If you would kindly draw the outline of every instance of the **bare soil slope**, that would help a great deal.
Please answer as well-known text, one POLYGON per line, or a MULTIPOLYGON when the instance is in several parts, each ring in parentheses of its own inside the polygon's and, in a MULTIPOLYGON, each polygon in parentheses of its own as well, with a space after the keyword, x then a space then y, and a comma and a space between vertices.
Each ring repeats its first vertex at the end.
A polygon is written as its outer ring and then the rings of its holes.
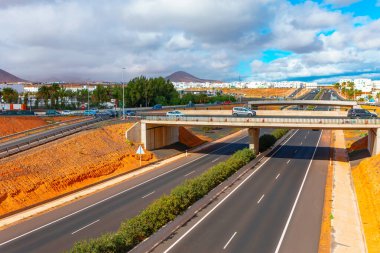
MULTIPOLYGON (((125 130, 130 127, 130 124, 119 124, 92 130, 77 134, 66 138, 0 161, 0 215, 2 215, 58 196, 81 188, 94 183, 134 169, 139 167, 139 158, 134 156, 137 146, 127 145, 125 138, 125 130)), ((148 152, 143 157, 143 165, 155 161, 152 153, 148 152)))

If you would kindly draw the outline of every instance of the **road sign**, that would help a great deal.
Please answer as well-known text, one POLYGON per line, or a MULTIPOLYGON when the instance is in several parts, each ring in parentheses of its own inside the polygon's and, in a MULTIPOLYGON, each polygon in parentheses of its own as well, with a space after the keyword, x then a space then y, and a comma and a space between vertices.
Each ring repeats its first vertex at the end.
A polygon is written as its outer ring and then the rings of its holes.
POLYGON ((137 148, 136 154, 142 155, 145 154, 145 153, 141 145, 139 145, 138 150, 137 148))

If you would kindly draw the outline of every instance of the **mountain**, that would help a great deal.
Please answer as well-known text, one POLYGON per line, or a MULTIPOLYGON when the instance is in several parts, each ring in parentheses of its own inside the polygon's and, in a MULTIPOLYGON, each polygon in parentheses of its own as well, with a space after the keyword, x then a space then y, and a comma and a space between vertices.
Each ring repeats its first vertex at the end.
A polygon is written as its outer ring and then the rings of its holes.
POLYGON ((201 79, 190 74, 186 72, 182 71, 178 71, 164 78, 173 82, 220 82, 222 81, 201 79))
POLYGON ((5 71, 1 69, 0 70, 0 83, 5 83, 22 82, 26 82, 26 80, 24 80, 5 71))

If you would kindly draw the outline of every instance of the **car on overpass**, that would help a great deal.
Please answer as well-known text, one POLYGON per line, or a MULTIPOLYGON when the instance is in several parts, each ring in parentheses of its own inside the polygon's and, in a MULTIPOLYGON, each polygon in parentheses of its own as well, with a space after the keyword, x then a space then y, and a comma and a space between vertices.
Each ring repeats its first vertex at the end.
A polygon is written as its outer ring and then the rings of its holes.
POLYGON ((125 113, 126 116, 136 116, 136 111, 130 110, 126 110, 125 113))
POLYGON ((352 118, 377 118, 377 115, 374 113, 369 112, 368 110, 362 109, 350 109, 348 112, 347 117, 352 118))
POLYGON ((168 111, 166 114, 166 116, 171 117, 181 117, 185 115, 182 113, 182 112, 174 110, 175 111, 168 111))
POLYGON ((245 107, 233 107, 232 111, 232 115, 236 117, 238 116, 242 116, 251 117, 256 116, 256 112, 255 111, 245 107))

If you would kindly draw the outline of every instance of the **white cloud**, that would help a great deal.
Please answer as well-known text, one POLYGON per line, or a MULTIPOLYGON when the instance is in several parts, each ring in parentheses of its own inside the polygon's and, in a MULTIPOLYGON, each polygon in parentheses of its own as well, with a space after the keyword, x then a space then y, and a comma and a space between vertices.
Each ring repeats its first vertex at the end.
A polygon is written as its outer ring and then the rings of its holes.
MULTIPOLYGON (((55 78, 86 80, 121 80, 121 67, 126 67, 127 79, 139 75, 167 75, 177 70, 181 69, 203 78, 216 79, 230 78, 237 75, 235 66, 241 61, 252 60, 253 76, 267 79, 290 78, 298 76, 333 74, 350 71, 375 69, 379 62, 374 58, 380 46, 379 31, 380 21, 364 17, 357 18, 349 14, 344 14, 339 10, 329 10, 325 5, 309 1, 295 5, 283 0, 243 0, 239 1, 223 0, 148 0, 144 1, 102 0, 87 1, 83 0, 1 0, 0 5, 0 25, 1 29, 0 46, 0 68, 16 74, 24 78, 34 80, 55 78), (291 51, 293 55, 268 63, 260 62, 261 52, 268 49, 291 51), (323 35, 324 31, 334 31, 332 35, 323 35), (355 27, 358 22, 361 26, 355 27)), ((328 1, 329 5, 348 4, 354 1, 328 1)))

